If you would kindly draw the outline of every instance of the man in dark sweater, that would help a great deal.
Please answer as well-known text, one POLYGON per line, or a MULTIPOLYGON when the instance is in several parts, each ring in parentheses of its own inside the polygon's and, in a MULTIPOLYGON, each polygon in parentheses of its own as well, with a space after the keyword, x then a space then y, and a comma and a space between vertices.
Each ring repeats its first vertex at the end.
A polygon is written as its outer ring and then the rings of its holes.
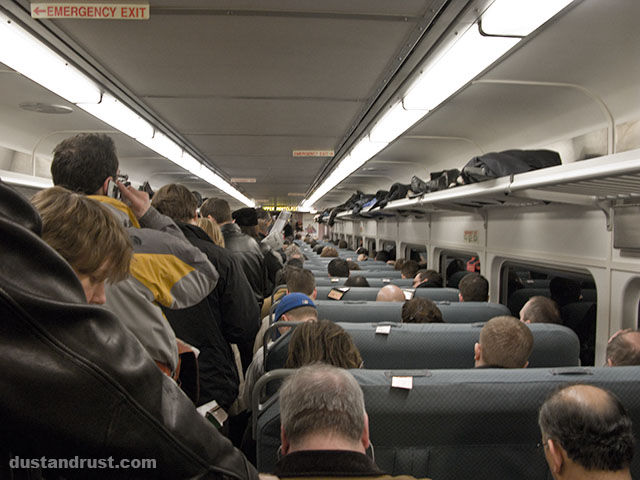
POLYGON ((204 252, 220 274, 218 284, 205 300, 191 308, 177 311, 164 311, 178 337, 199 349, 200 399, 198 403, 203 404, 215 399, 222 408, 228 410, 236 399, 238 392, 239 379, 230 344, 238 344, 240 350, 247 348, 251 351, 255 335, 259 327, 259 309, 248 281, 236 258, 228 251, 214 244, 205 232, 195 225, 197 201, 187 187, 177 184, 170 184, 164 186, 156 192, 153 198, 154 207, 173 219, 183 232, 187 240, 204 252))

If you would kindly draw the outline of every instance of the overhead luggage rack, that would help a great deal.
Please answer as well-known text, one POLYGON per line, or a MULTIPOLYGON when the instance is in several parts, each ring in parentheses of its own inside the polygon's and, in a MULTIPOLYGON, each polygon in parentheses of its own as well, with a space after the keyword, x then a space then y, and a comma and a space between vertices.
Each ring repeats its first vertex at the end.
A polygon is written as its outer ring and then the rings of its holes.
POLYGON ((607 217, 607 229, 611 228, 610 218, 612 207, 620 204, 640 202, 640 149, 538 170, 421 195, 411 199, 407 198, 390 202, 382 210, 378 208, 364 209, 357 215, 350 211, 339 213, 336 218, 343 220, 365 217, 377 218, 393 213, 426 213, 445 210, 458 211, 469 211, 481 213, 482 209, 504 207, 520 207, 552 203, 588 206, 601 209, 607 217))

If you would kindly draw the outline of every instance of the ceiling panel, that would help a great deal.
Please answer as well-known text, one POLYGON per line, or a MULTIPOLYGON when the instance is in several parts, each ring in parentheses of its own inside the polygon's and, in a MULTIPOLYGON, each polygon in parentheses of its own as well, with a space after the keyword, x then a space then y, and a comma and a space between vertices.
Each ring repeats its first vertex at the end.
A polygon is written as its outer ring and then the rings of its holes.
MULTIPOLYGON (((409 16, 420 15, 425 10, 425 6, 434 3, 421 0, 395 0, 391 2, 387 0, 350 0, 346 2, 342 0, 323 0, 319 2, 315 0, 270 0, 264 1, 259 4, 264 10, 318 13, 318 12, 352 14, 367 14, 409 16)), ((189 8, 199 8, 239 10, 254 9, 258 6, 255 0, 192 0, 188 2, 189 8)), ((176 0, 151 0, 152 7, 176 7, 176 0)))
POLYGON ((221 135, 188 133, 184 136, 201 152, 213 160, 217 156, 292 156, 293 150, 333 150, 339 142, 339 137, 274 135, 270 136, 250 134, 244 135, 221 135))
MULTIPOLYGON (((138 95, 161 95, 176 96, 211 95, 261 97, 309 97, 360 100, 369 96, 389 65, 389 61, 415 26, 415 21, 340 20, 321 18, 273 17, 258 16, 174 15, 151 15, 150 21, 134 22, 56 21, 57 25, 94 57, 99 58, 102 65, 138 95)), ((185 7, 190 2, 182 2, 175 5, 185 7)))
POLYGON ((339 137, 348 129, 356 114, 364 105, 356 102, 275 99, 255 100, 233 99, 161 99, 146 99, 154 111, 164 118, 170 119, 172 126, 185 134, 204 133, 231 135, 245 134, 256 135, 308 136, 317 135, 333 137, 339 137))

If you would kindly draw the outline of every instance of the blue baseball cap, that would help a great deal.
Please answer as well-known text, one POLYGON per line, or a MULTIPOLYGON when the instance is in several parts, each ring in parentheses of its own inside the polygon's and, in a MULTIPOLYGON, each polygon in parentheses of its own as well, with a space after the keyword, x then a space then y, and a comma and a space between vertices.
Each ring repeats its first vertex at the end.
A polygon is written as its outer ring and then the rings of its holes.
POLYGON ((292 293, 285 296, 279 301, 276 307, 274 317, 275 321, 279 321, 280 317, 284 314, 288 312, 293 309, 305 306, 309 306, 315 308, 316 306, 312 299, 305 294, 295 292, 297 293, 292 293))

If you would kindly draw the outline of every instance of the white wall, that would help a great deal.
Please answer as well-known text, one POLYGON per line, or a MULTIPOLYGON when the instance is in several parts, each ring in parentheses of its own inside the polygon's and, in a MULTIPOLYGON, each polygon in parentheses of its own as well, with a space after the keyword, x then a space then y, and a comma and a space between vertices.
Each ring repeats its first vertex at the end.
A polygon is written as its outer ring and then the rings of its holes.
POLYGON ((572 271, 588 273, 595 279, 598 296, 598 323, 596 337, 596 365, 603 364, 607 341, 611 334, 623 327, 637 328, 640 296, 640 253, 621 252, 613 248, 612 233, 607 231, 605 214, 599 209, 552 204, 543 206, 520 208, 501 207, 488 209, 486 213, 486 229, 484 218, 479 214, 453 213, 446 212, 426 214, 419 219, 414 216, 390 218, 376 222, 371 220, 352 222, 348 221, 336 222, 337 231, 351 231, 355 228, 367 238, 395 241, 399 252, 408 244, 423 245, 427 247, 430 268, 438 268, 439 257, 443 250, 461 251, 480 256, 482 272, 493 286, 491 290, 491 301, 498 301, 501 266, 508 261, 572 271))

